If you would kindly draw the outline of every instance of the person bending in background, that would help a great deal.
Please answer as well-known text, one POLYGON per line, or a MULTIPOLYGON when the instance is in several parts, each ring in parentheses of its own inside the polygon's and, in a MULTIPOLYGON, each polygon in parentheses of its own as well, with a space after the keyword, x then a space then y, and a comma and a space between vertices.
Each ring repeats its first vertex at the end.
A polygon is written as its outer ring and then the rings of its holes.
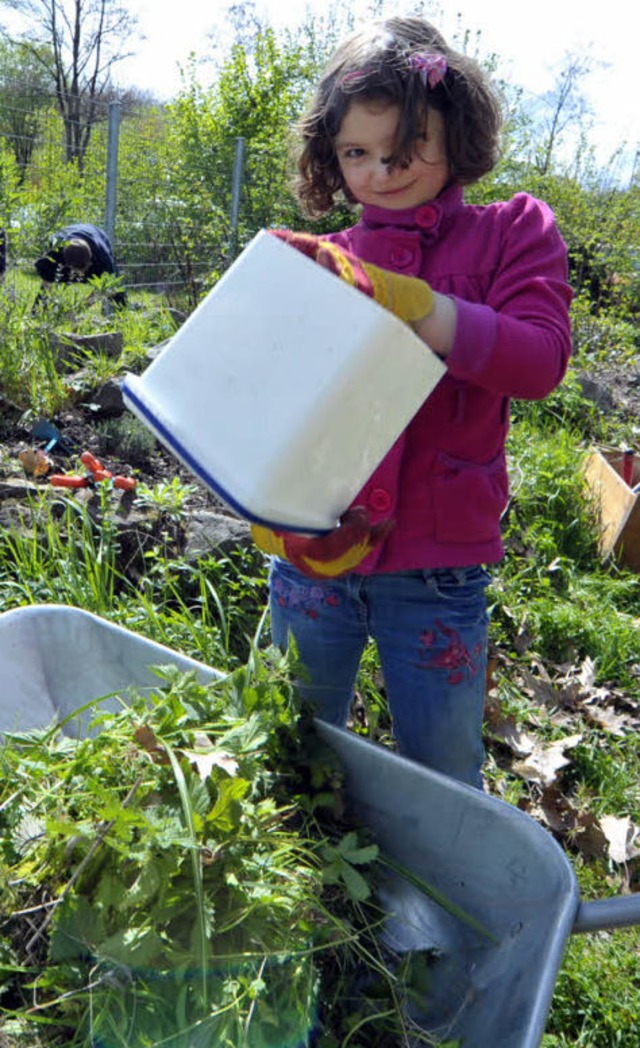
POLYGON ((370 637, 377 644, 399 753, 476 787, 482 787, 483 725, 487 656, 486 566, 502 559, 501 516, 509 498, 505 445, 510 419, 509 398, 541 399, 563 379, 571 349, 567 252, 549 207, 525 192, 482 206, 465 203, 462 189, 490 171, 498 160, 502 110, 493 86, 478 63, 451 48, 436 29, 422 19, 393 17, 349 38, 333 55, 301 124, 298 195, 309 215, 328 214, 339 194, 360 208, 354 226, 322 237, 282 230, 273 233, 398 315, 446 363, 446 373, 353 502, 338 528, 321 537, 307 537, 253 525, 256 544, 272 555, 270 577, 272 641, 284 649, 292 635, 307 675, 299 689, 324 721, 346 725, 362 653, 370 637))
MULTIPOLYGON (((77 223, 68 226, 51 235, 47 252, 35 261, 35 268, 42 281, 41 289, 35 304, 40 304, 44 299, 47 289, 54 284, 87 283, 93 278, 107 274, 118 275, 118 270, 109 238, 103 230, 92 224, 77 223)), ((126 305, 127 300, 125 291, 115 291, 108 296, 114 305, 121 307, 126 305)))

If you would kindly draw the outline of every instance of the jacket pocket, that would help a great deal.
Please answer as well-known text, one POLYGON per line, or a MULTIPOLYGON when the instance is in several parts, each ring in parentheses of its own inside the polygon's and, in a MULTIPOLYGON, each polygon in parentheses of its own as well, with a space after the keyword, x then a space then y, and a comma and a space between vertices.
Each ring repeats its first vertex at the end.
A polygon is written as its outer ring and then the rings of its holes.
POLYGON ((501 515, 507 503, 509 484, 504 453, 500 453, 487 464, 472 463, 443 453, 438 456, 434 478, 434 511, 436 540, 445 543, 475 543, 493 540, 499 533, 501 515))

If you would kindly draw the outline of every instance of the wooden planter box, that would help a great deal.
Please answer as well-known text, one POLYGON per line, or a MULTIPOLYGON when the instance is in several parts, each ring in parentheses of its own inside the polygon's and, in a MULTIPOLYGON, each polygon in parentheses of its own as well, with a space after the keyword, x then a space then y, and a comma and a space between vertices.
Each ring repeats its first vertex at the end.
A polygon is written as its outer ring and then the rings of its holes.
POLYGON ((599 546, 602 557, 613 556, 623 565, 635 571, 640 571, 640 494, 634 494, 632 488, 640 482, 640 455, 636 455, 634 461, 631 482, 627 483, 623 478, 623 452, 594 449, 588 454, 584 463, 584 473, 588 487, 594 496, 599 519, 600 537, 599 546))

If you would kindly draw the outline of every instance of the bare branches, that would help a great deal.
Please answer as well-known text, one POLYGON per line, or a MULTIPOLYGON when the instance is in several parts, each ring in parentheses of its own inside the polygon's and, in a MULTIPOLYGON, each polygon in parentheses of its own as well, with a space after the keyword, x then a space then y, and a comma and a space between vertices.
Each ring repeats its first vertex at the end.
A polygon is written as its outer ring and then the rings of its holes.
POLYGON ((115 0, 5 0, 6 7, 24 16, 25 26, 18 38, 23 45, 32 49, 45 64, 56 94, 57 104, 65 125, 67 160, 82 164, 96 118, 97 104, 111 89, 111 70, 116 63, 130 56, 132 52, 127 46, 137 33, 137 19, 115 0))
POLYGON ((582 90, 584 79, 596 68, 596 63, 587 55, 582 54, 578 55, 569 53, 565 57, 563 64, 558 73, 553 89, 542 96, 548 112, 543 120, 544 138, 536 164, 540 173, 546 174, 550 168, 558 146, 566 129, 586 128, 590 115, 590 108, 582 90))

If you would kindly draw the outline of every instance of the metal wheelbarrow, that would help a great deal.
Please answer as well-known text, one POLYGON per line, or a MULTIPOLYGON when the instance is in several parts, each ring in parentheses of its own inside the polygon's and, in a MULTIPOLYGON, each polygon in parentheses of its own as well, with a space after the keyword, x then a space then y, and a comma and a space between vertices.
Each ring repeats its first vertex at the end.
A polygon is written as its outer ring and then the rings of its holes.
MULTIPOLYGON (((573 868, 561 848, 544 828, 515 807, 423 767, 351 733, 317 721, 318 734, 335 749, 344 767, 348 798, 359 818, 369 825, 385 855, 430 884, 489 931, 486 936, 449 914, 403 877, 393 874, 382 895, 389 917, 384 936, 394 950, 429 949, 433 956, 432 978, 420 1025, 439 1038, 461 1039, 463 1048, 538 1048, 569 935, 640 923, 640 895, 582 902, 573 868)), ((106 695, 158 686, 150 666, 171 664, 195 672, 203 683, 219 675, 218 671, 87 612, 60 604, 21 608, 0 614, 0 664, 3 686, 0 701, 0 733, 44 726, 84 708, 67 728, 75 734, 86 730, 93 713, 86 705, 106 695), (68 653, 72 652, 74 671, 69 673, 68 653)))

